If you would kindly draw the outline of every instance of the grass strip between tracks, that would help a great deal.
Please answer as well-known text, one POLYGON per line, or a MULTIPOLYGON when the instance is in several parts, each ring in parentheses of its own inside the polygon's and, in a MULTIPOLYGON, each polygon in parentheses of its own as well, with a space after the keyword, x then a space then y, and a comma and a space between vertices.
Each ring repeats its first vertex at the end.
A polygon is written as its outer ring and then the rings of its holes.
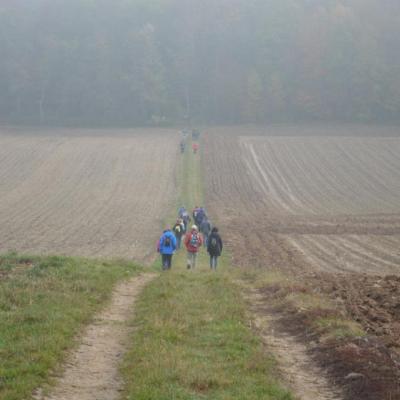
POLYGON ((49 373, 59 366, 67 349, 73 347, 76 333, 100 308, 108 300, 117 281, 131 276, 139 270, 134 264, 122 261, 104 261, 65 257, 22 257, 12 253, 0 256, 0 400, 25 400, 30 398, 34 389, 41 386, 49 381, 49 373))
MULTIPOLYGON (((186 259, 184 250, 180 250, 174 257, 172 270, 161 275, 147 286, 136 304, 135 317, 132 322, 136 329, 131 340, 131 348, 125 359, 122 371, 126 384, 122 398, 135 400, 232 399, 274 399, 287 400, 292 399, 291 395, 278 385, 274 377, 275 361, 267 356, 259 339, 252 333, 248 323, 245 303, 240 294, 240 290, 233 280, 229 272, 229 257, 222 257, 218 272, 210 272, 208 265, 208 258, 203 248, 199 257, 197 269, 193 271, 186 271, 186 259)), ((185 204, 187 208, 202 204, 203 197, 199 158, 188 152, 183 156, 181 180, 182 194, 178 204, 185 204)))

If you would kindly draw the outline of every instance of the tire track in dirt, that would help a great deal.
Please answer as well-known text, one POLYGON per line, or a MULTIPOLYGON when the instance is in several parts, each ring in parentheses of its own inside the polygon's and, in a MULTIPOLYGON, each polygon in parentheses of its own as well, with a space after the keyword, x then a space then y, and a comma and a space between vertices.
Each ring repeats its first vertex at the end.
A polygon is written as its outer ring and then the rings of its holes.
POLYGON ((253 323, 268 351, 272 353, 277 360, 280 374, 283 380, 295 394, 297 400, 341 400, 343 397, 340 388, 333 386, 325 372, 313 362, 309 355, 307 346, 293 336, 281 330, 279 322, 280 318, 278 314, 266 306, 261 295, 257 291, 250 288, 245 288, 246 298, 249 303, 253 316, 253 323))
POLYGON ((145 285, 157 276, 156 274, 144 274, 119 284, 114 291, 110 304, 106 309, 94 318, 94 322, 87 327, 79 338, 80 346, 68 356, 63 374, 57 381, 54 388, 50 390, 50 395, 44 395, 41 389, 34 395, 35 400, 114 400, 118 398, 123 385, 118 369, 121 360, 125 352, 130 331, 128 324, 134 311, 134 304, 137 297, 145 285))

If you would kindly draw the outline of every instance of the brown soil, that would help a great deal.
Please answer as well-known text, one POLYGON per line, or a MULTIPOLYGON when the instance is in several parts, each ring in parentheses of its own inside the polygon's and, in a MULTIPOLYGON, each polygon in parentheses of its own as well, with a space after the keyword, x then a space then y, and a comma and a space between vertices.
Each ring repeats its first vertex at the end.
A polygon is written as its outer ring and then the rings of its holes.
POLYGON ((215 135, 212 131, 205 139, 204 167, 206 180, 207 206, 216 220, 230 236, 227 241, 233 249, 240 247, 238 261, 248 264, 305 271, 309 269, 334 272, 344 271, 395 274, 400 272, 400 168, 400 161, 397 155, 400 150, 400 138, 370 138, 260 137, 240 137, 223 134, 215 135))
POLYGON ((130 331, 128 320, 133 316, 135 299, 142 289, 156 275, 150 274, 145 274, 123 283, 116 288, 110 305, 99 315, 95 318, 93 323, 87 327, 81 336, 77 340, 81 343, 77 350, 68 356, 64 372, 57 381, 49 396, 43 394, 41 389, 35 396, 36 400, 111 400, 118 399, 123 385, 118 373, 118 367, 126 349, 126 344, 130 331))
POLYGON ((366 332, 381 338, 383 342, 387 347, 400 353, 400 276, 382 276, 355 275, 351 276, 336 276, 318 280, 321 289, 336 301, 340 300, 345 306, 348 313, 356 321, 362 324, 366 332))
POLYGON ((282 316, 266 303, 264 296, 257 291, 246 288, 246 297, 250 304, 250 308, 254 317, 254 324, 256 329, 260 335, 267 348, 267 351, 272 353, 278 362, 280 375, 293 392, 298 400, 338 400, 343 399, 342 393, 338 386, 334 386, 329 380, 327 373, 314 362, 309 354, 310 350, 304 341, 282 328, 282 316))
MULTIPOLYGON (((400 400, 398 381, 400 366, 397 362, 399 343, 399 303, 400 282, 396 276, 400 274, 400 161, 400 138, 386 136, 377 130, 374 138, 347 137, 340 128, 336 128, 336 137, 313 137, 317 132, 314 128, 311 135, 300 135, 293 127, 282 133, 283 128, 277 128, 278 136, 274 136, 275 128, 271 127, 266 135, 252 127, 229 135, 222 129, 210 130, 204 139, 205 152, 203 160, 206 182, 206 205, 223 235, 236 265, 266 268, 288 274, 310 290, 321 292, 335 300, 349 316, 358 321, 370 335, 367 341, 358 343, 346 342, 338 344, 317 343, 314 349, 314 359, 329 371, 331 379, 341 383, 348 399, 400 400), (365 379, 352 378, 344 379, 347 375, 361 370, 365 379), (352 357, 352 345, 360 349, 360 355, 352 357)), ((310 332, 310 327, 297 321, 298 314, 291 314, 281 328, 283 332, 295 334, 289 328, 295 326, 297 340, 300 332, 310 332)), ((303 334, 302 339, 305 344, 315 339, 303 334)), ((260 318, 267 312, 260 312, 260 318)))
POLYGON ((0 252, 15 250, 26 253, 57 254, 110 258, 115 257, 133 258, 139 261, 150 262, 154 256, 154 244, 162 227, 165 211, 173 206, 176 196, 176 165, 179 137, 173 130, 143 130, 128 131, 84 130, 52 130, 37 132, 26 130, 11 132, 0 130, 0 252))
POLYGON ((356 399, 371 400, 391 400, 400 398, 400 354, 390 348, 379 338, 372 334, 357 338, 325 338, 323 330, 316 329, 314 322, 319 318, 339 318, 343 316, 343 308, 339 305, 334 309, 323 309, 301 310, 293 304, 288 304, 277 306, 276 300, 284 297, 289 293, 296 291, 304 293, 310 292, 310 287, 298 283, 291 287, 282 287, 278 285, 270 285, 259 291, 263 299, 264 309, 260 310, 262 314, 275 314, 277 323, 275 327, 278 335, 289 335, 306 345, 308 357, 318 363, 329 376, 333 384, 341 388, 344 399, 352 400, 356 399))

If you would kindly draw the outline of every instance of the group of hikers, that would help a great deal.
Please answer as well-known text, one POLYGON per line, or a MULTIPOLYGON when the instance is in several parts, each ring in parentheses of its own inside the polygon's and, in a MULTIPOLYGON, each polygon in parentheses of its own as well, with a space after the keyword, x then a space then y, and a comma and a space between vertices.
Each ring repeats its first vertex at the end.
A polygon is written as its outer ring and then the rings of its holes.
POLYGON ((205 247, 210 257, 210 268, 215 271, 217 269, 218 259, 222 252, 223 247, 223 243, 218 231, 218 227, 213 227, 204 208, 196 206, 193 210, 191 216, 184 206, 178 209, 178 219, 173 227, 165 229, 158 242, 157 247, 157 251, 161 254, 162 260, 162 270, 171 270, 173 254, 181 248, 183 243, 187 251, 187 270, 196 268, 197 256, 201 247, 205 247), (193 221, 193 226, 189 226, 193 221))
MULTIPOLYGON (((199 148, 199 144, 197 141, 199 140, 200 136, 200 131, 194 129, 191 131, 192 141, 193 141, 192 146, 193 153, 195 154, 197 153, 199 148)), ((182 138, 180 142, 180 150, 182 154, 185 152, 188 138, 189 136, 189 132, 191 132, 187 129, 183 129, 181 132, 182 136, 182 138)))

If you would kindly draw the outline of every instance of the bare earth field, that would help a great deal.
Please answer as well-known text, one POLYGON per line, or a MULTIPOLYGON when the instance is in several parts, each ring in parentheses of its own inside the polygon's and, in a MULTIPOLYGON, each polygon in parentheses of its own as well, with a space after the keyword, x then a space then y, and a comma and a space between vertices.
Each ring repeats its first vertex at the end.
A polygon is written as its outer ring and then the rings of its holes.
POLYGON ((176 193, 176 156, 179 137, 171 130, 44 130, 8 130, 3 128, 0 133, 0 251, 16 250, 20 252, 40 254, 62 254, 95 257, 120 257, 133 258, 140 261, 150 261, 155 242, 167 210, 174 204, 176 193))
POLYGON ((209 129, 203 140, 204 150, 203 166, 206 183, 206 205, 215 222, 219 224, 236 264, 240 266, 248 265, 280 270, 343 304, 350 316, 361 324, 368 334, 377 336, 383 345, 369 349, 366 358, 355 356, 350 360, 363 360, 363 365, 374 365, 364 374, 374 380, 373 384, 359 388, 362 397, 349 397, 368 399, 400 399, 400 387, 394 376, 400 377, 400 211, 400 128, 348 126, 321 127, 273 126, 265 128, 245 127, 209 129))
POLYGON ((241 136, 221 130, 208 134, 204 166, 206 170, 208 205, 226 227, 234 225, 236 230, 246 233, 241 239, 251 253, 257 253, 258 264, 289 268, 288 258, 307 269, 330 271, 350 271, 376 273, 400 273, 400 137, 384 137, 385 131, 375 133, 383 137, 345 137, 341 130, 336 137, 299 135, 299 129, 288 127, 286 134, 291 136, 241 136), (257 245, 267 241, 266 234, 270 240, 279 242, 280 258, 275 254, 277 247, 257 245), (252 250, 252 243, 257 243, 256 247, 252 250))

